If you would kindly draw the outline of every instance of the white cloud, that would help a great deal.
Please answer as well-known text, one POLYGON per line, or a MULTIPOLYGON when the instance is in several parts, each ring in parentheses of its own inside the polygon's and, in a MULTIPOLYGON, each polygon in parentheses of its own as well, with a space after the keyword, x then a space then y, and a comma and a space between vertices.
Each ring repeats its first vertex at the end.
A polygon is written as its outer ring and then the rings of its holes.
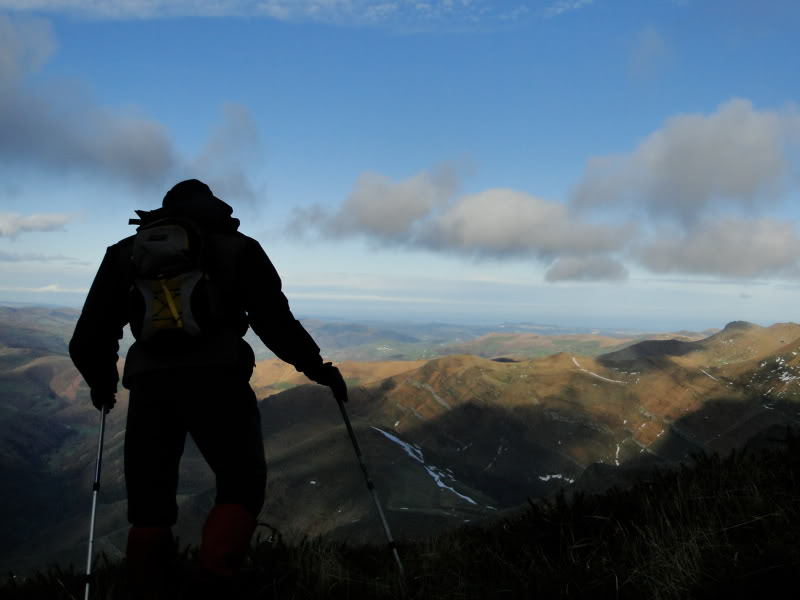
POLYGON ((669 216, 689 226, 711 209, 723 204, 738 207, 752 207, 760 203, 772 201, 781 194, 791 174, 788 145, 800 139, 800 116, 794 109, 776 110, 757 110, 748 99, 733 99, 723 104, 711 115, 692 114, 676 116, 668 120, 663 128, 651 134, 630 154, 608 156, 591 159, 581 180, 573 192, 572 201, 577 207, 606 207, 612 205, 642 207, 653 216, 669 216))
MULTIPOLYGON (((337 211, 332 212, 316 207, 296 211, 290 229, 316 231, 327 237, 361 237, 375 244, 427 249, 478 259, 530 259, 550 261, 557 257, 603 255, 622 251, 635 235, 637 229, 629 224, 616 226, 590 223, 574 218, 563 205, 510 189, 495 189, 458 197, 458 173, 451 167, 444 166, 433 172, 422 172, 406 180, 397 182, 379 174, 365 174, 360 177, 353 191, 337 211)), ((608 261, 586 261, 581 278, 618 279, 624 271, 610 269, 608 261), (596 274, 589 273, 596 266, 596 274)))
POLYGON ((31 252, 17 253, 11 253, 0 250, 0 262, 43 262, 64 261, 68 261, 74 264, 89 264, 73 258, 59 254, 60 255, 49 255, 31 252))
POLYGON ((262 156, 262 145, 258 127, 249 109, 244 104, 228 103, 222 107, 223 117, 222 121, 212 132, 208 141, 197 157, 188 162, 183 178, 197 178, 207 183, 218 197, 231 197, 254 202, 259 195, 244 168, 262 156))
POLYGON ((47 60, 55 45, 50 28, 45 21, 30 19, 13 19, 0 14, 0 158, 6 166, 23 165, 59 173, 76 172, 93 177, 104 177, 134 185, 162 189, 181 175, 209 180, 219 194, 251 200, 255 193, 243 167, 259 153, 258 129, 245 106, 233 104, 223 107, 223 122, 211 135, 209 142, 194 159, 179 155, 169 132, 162 123, 135 110, 104 106, 90 97, 79 83, 62 83, 57 86, 31 83, 29 75, 47 60))
POLYGON ((598 225, 580 221, 572 217, 562 204, 547 201, 523 192, 507 189, 494 189, 461 198, 429 222, 423 241, 432 248, 456 251, 467 255, 495 257, 507 256, 548 258, 561 255, 584 255, 592 253, 606 253, 621 249, 635 231, 627 225, 617 226, 598 225))
POLYGON ((545 279, 550 282, 565 281, 622 281, 627 279, 628 271, 619 261, 603 256, 590 256, 588 257, 571 257, 559 258, 548 270, 545 275, 545 279))
POLYGON ((656 273, 674 273, 707 274, 730 277, 746 277, 792 276, 797 273, 800 256, 800 239, 794 226, 789 223, 767 219, 751 219, 729 218, 683 233, 663 234, 645 245, 638 253, 638 258, 645 267, 656 273))
POLYGON ((31 71, 47 59, 49 51, 55 44, 47 24, 37 20, 12 20, 0 14, 0 56, 4 57, 0 71, 0 155, 7 164, 24 163, 65 171, 74 169, 113 176, 136 183, 141 183, 164 178, 177 163, 172 143, 163 126, 151 119, 132 112, 115 110, 100 105, 87 98, 78 86, 63 84, 57 89, 31 86, 26 80, 31 71))
POLYGON ((7 18, 0 16, 0 91, 15 83, 28 73, 38 70, 51 56, 55 50, 56 45, 52 30, 48 22, 40 19, 30 19, 14 22, 7 18))
MULTIPOLYGON (((61 13, 75 14, 93 18, 114 19, 147 19, 185 16, 204 17, 237 16, 262 17, 285 21, 307 21, 364 25, 397 22, 424 24, 438 22, 469 24, 484 20, 512 20, 528 13, 531 0, 498 3, 491 0, 237 0, 0 0, 0 10, 61 13)), ((568 5, 588 3, 592 0, 571 0, 568 5)), ((563 9, 556 7, 556 13, 574 8, 570 6, 563 9)))
POLYGON ((45 232, 63 230, 64 225, 73 219, 73 215, 52 213, 36 214, 25 216, 15 213, 0 213, 0 237, 5 237, 14 238, 21 233, 30 232, 45 232))
POLYGON ((549 17, 553 17, 561 15, 565 13, 577 10, 593 3, 593 0, 557 0, 545 8, 544 14, 549 17))
POLYGON ((87 288, 68 288, 58 284, 50 284, 37 287, 13 286, 0 286, 0 291, 5 292, 43 293, 44 294, 75 293, 86 294, 90 290, 87 288))
POLYGON ((331 215, 318 207, 295 211, 293 229, 318 228, 325 236, 340 237, 355 235, 365 236, 380 243, 415 243, 421 223, 437 209, 445 205, 450 201, 458 186, 457 171, 452 166, 443 165, 429 172, 422 172, 406 180, 398 182, 377 173, 365 173, 360 176, 353 190, 338 211, 331 215))
MULTIPOLYGON (((772 277, 793 278, 800 274, 800 238, 794 224, 760 217, 759 212, 766 207, 774 207, 796 187, 796 145, 800 140, 800 115, 794 107, 777 110, 758 110, 746 99, 733 99, 719 106, 714 113, 681 115, 669 119, 662 128, 649 135, 629 154, 598 157, 591 160, 571 199, 575 209, 600 209, 607 216, 636 218, 641 221, 640 237, 626 256, 656 274, 676 273, 734 278, 772 277)), ((546 277, 551 279, 581 271, 579 263, 555 264, 546 277)), ((592 258, 609 259, 608 255, 596 254, 592 258)))

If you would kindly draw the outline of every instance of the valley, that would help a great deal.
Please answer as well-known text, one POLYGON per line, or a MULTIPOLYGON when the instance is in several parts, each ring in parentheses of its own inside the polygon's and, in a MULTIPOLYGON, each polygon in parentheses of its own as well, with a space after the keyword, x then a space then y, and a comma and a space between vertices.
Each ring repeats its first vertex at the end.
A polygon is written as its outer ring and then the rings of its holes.
MULTIPOLYGON (((337 360, 350 388, 348 411, 395 536, 419 538, 466 523, 493 519, 534 499, 565 491, 601 491, 613 485, 625 485, 656 467, 674 467, 699 452, 726 453, 773 426, 797 422, 800 393, 800 324, 785 323, 764 327, 737 321, 716 332, 617 337, 575 331, 549 336, 533 331, 472 331, 472 338, 448 342, 441 348, 474 350, 415 360, 337 360), (557 351, 561 347, 592 342, 588 352, 557 351), (531 358, 547 342, 554 351, 545 357, 531 358)), ((80 563, 84 551, 99 415, 90 404, 86 387, 64 352, 76 313, 17 314, 13 323, 5 312, 0 329, 0 480, 3 484, 0 567, 19 570, 54 561, 80 563)), ((352 541, 380 541, 382 534, 337 407, 328 389, 312 384, 290 366, 273 359, 259 360, 251 381, 259 400, 269 471, 267 501, 260 519, 290 539, 321 535, 352 541)), ((122 461, 127 392, 122 390, 109 417, 97 529, 97 550, 121 557, 127 528, 122 461)), ((213 503, 213 477, 193 444, 187 442, 179 492, 180 518, 176 530, 183 543, 196 542, 202 518, 213 503)), ((388 344, 386 332, 370 325, 338 326, 323 349, 326 358, 338 350, 388 344)))

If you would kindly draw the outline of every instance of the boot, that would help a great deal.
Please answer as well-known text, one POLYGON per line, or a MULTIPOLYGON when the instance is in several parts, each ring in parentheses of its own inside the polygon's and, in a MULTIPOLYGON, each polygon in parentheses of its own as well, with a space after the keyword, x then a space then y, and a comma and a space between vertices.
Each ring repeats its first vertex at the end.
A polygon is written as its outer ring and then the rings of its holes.
POLYGON ((218 577, 230 578, 240 567, 248 550, 251 538, 256 526, 256 519, 254 514, 242 505, 236 504, 218 504, 211 511, 204 526, 199 557, 201 567, 209 573, 218 577))
POLYGON ((175 546, 170 527, 139 527, 135 526, 130 528, 127 543, 127 565, 130 595, 131 600, 155 600, 167 597, 167 586, 174 563, 175 557, 175 546))

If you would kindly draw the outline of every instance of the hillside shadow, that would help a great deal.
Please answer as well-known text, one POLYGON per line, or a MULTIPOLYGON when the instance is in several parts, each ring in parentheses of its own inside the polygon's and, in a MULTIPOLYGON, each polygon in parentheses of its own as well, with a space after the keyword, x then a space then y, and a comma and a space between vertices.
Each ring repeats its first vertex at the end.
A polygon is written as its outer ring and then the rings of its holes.
POLYGON ((640 371, 655 370, 670 365, 669 358, 682 356, 702 348, 701 342, 688 342, 677 340, 647 340, 617 351, 600 355, 596 358, 597 362, 607 368, 629 371, 633 370, 640 371))
MULTIPOLYGON (((800 425, 795 403, 751 397, 743 400, 722 397, 705 402, 699 409, 666 424, 664 434, 647 448, 634 443, 628 430, 595 422, 586 414, 569 415, 567 405, 517 405, 505 407, 482 401, 468 401, 427 421, 416 417, 414 426, 396 430, 397 417, 409 415, 385 400, 393 385, 389 379, 381 384, 351 389, 351 400, 347 406, 367 463, 397 536, 432 534, 526 504, 529 498, 550 498, 562 491, 599 493, 613 487, 625 488, 651 476, 655 469, 673 469, 682 463, 690 464, 698 452, 726 454, 740 447, 779 443, 781 428, 800 425), (419 449, 423 460, 413 460, 408 451, 382 434, 376 427, 419 449), (408 510, 432 499, 439 503, 428 510, 408 510), (439 487, 427 467, 436 469, 447 488, 439 487), (457 494, 475 499, 475 506, 457 494)), ((269 516, 286 520, 286 526, 328 535, 350 537, 365 530, 374 541, 381 529, 335 402, 327 388, 304 384, 261 401, 263 434, 271 441, 267 458, 271 474, 267 494, 269 516)), ((59 513, 80 516, 87 512, 88 485, 78 490, 74 480, 50 478, 44 465, 34 479, 21 479, 4 501, 37 509, 24 512, 30 527, 25 536, 35 537, 35 513, 59 497, 59 513)), ((180 492, 188 503, 194 494, 203 500, 191 514, 200 516, 214 479, 198 470, 203 463, 189 445, 180 492)), ((123 499, 122 479, 108 480, 121 450, 120 439, 109 437, 101 503, 123 499)), ((95 455, 89 450, 71 473, 85 475, 95 455)), ((20 541, 17 536, 7 535, 6 559, 20 541)))
MULTIPOLYGON (((683 464, 693 464, 695 456, 717 454, 724 457, 734 450, 751 446, 768 431, 800 426, 796 405, 788 401, 773 401, 768 405, 758 396, 743 399, 721 397, 707 401, 699 408, 673 421, 656 419, 652 422, 664 428, 662 434, 648 446, 638 443, 630 431, 593 422, 587 415, 576 414, 571 421, 541 405, 502 407, 469 401, 429 421, 420 421, 412 428, 397 433, 387 422, 386 428, 404 440, 414 440, 424 452, 426 461, 452 470, 453 479, 492 498, 499 509, 525 504, 528 498, 551 497, 563 490, 601 493, 613 487, 627 487, 658 469, 674 469, 683 464), (587 457, 584 462, 575 457, 587 457)), ((368 418, 367 403, 377 400, 375 392, 361 389, 352 407, 359 418, 368 418)), ((396 418, 388 414, 386 421, 396 418)))
POLYGON ((665 435, 638 456, 624 462, 618 467, 607 464, 596 463, 587 468, 575 485, 568 491, 570 496, 578 492, 603 493, 612 488, 628 489, 638 481, 651 479, 658 470, 675 470, 682 465, 694 465, 699 458, 715 455, 725 458, 735 451, 785 448, 788 431, 800 431, 800 421, 797 417, 797 405, 786 401, 773 404, 771 408, 765 408, 758 397, 752 397, 744 400, 720 398, 708 401, 698 410, 689 413, 669 424, 665 435))

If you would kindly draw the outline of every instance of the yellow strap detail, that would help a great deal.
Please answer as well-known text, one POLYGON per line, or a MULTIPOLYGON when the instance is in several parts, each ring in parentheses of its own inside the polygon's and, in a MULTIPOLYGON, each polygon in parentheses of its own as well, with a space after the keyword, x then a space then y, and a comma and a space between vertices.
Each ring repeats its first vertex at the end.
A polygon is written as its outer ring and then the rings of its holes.
POLYGON ((170 291, 165 284, 165 279, 159 279, 161 286, 166 298, 171 312, 178 328, 183 328, 183 322, 181 317, 178 312, 175 304, 174 299, 170 291))

